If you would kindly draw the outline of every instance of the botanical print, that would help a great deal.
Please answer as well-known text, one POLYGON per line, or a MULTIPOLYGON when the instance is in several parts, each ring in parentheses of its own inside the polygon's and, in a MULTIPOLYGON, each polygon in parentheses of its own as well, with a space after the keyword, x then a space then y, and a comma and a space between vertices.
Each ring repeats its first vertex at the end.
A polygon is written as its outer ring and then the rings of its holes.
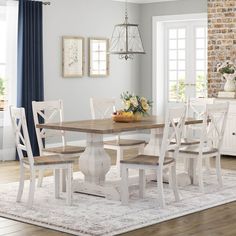
POLYGON ((83 38, 75 37, 71 38, 67 37, 63 37, 63 76, 66 77, 82 77, 83 75, 83 56, 84 58, 83 51, 83 38))

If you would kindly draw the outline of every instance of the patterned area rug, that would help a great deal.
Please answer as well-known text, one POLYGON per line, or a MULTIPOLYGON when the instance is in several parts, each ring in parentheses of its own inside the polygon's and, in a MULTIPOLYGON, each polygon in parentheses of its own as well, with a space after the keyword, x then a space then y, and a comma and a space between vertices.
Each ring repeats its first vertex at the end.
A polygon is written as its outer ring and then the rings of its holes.
MULTIPOLYGON (((0 216, 6 217, 28 223, 77 235, 89 235, 93 236, 110 235, 115 235, 161 222, 230 202, 236 201, 236 171, 223 170, 224 180, 224 185, 223 189, 218 189, 216 180, 215 171, 204 175, 205 185, 205 193, 199 193, 197 186, 180 187, 181 202, 175 202, 172 190, 165 184, 165 196, 167 205, 165 209, 160 209, 157 205, 157 192, 156 183, 152 182, 147 186, 145 199, 138 199, 138 191, 134 188, 131 194, 131 200, 129 206, 122 206, 120 202, 108 200, 98 197, 75 193, 73 197, 73 206, 66 206, 65 201, 65 195, 61 194, 61 199, 54 199, 53 184, 53 177, 45 177, 43 187, 36 189, 34 205, 32 209, 27 209, 26 204, 29 181, 26 181, 24 195, 21 203, 15 203, 17 191, 18 183, 4 184, 0 185, 0 216)), ((75 178, 82 178, 82 173, 76 173, 75 178)), ((110 173, 110 179, 114 174, 114 168, 110 173)))

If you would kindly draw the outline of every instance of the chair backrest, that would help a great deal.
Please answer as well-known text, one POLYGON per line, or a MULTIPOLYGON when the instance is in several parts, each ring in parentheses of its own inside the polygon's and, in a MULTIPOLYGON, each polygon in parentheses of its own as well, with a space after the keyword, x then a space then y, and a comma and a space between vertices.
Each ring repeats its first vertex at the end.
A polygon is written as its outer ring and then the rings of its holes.
POLYGON ((21 162, 24 158, 29 158, 28 159, 30 164, 32 167, 34 163, 34 160, 31 146, 29 137, 26 119, 25 112, 24 108, 17 108, 10 106, 9 111, 10 109, 10 113, 12 124, 12 125, 15 135, 15 142, 17 150, 18 155, 21 162), (26 154, 26 157, 25 156, 24 154, 26 154))
POLYGON ((58 100, 54 101, 47 101, 39 102, 33 101, 32 104, 33 113, 34 121, 36 132, 37 139, 39 147, 40 153, 42 156, 42 151, 45 145, 45 139, 51 137, 56 137, 61 136, 62 145, 65 146, 66 144, 65 132, 63 131, 51 131, 51 135, 49 130, 46 131, 45 129, 37 128, 36 125, 40 123, 42 123, 63 122, 64 118, 63 104, 62 100, 58 100))
POLYGON ((178 151, 179 148, 181 143, 181 139, 183 132, 183 128, 185 123, 186 111, 186 106, 184 105, 177 105, 174 107, 169 107, 167 110, 165 120, 165 124, 161 148, 160 157, 160 163, 162 163, 163 164, 166 154, 169 150, 173 150, 178 151))
POLYGON ((226 124, 228 114, 229 104, 227 101, 226 103, 212 104, 207 104, 206 109, 206 111, 204 115, 200 141, 200 149, 201 149, 206 146, 209 147, 214 147, 220 150, 223 140, 226 124))
POLYGON ((202 118, 205 113, 206 109, 206 105, 209 104, 213 104, 214 102, 214 98, 189 98, 187 104, 187 116, 191 117, 200 118, 198 119, 202 118))
POLYGON ((90 98, 90 107, 91 111, 92 119, 102 119, 111 118, 112 113, 115 111, 115 103, 116 103, 115 99, 111 98, 90 98))

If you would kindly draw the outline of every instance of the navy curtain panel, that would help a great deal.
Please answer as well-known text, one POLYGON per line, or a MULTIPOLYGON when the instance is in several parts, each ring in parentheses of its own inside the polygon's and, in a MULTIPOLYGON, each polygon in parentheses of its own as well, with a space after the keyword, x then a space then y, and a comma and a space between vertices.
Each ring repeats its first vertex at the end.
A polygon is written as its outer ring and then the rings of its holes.
POLYGON ((19 107, 24 107, 25 109, 29 134, 32 148, 34 156, 39 154, 39 153, 34 124, 32 110, 32 101, 43 101, 44 97, 43 67, 43 15, 42 2, 38 1, 24 0, 19 0, 18 30, 18 53, 17 57, 18 61, 17 84, 17 102, 19 107))

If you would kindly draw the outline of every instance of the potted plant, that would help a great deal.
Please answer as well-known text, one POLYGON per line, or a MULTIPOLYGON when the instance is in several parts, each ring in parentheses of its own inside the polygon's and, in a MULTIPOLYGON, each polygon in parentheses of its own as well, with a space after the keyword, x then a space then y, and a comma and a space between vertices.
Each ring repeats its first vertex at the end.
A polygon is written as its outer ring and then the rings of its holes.
POLYGON ((5 84, 3 79, 1 77, 0 80, 0 110, 3 110, 4 108, 4 102, 5 88, 5 84))
POLYGON ((232 62, 228 60, 223 63, 219 63, 217 66, 217 72, 221 73, 223 76, 224 79, 225 77, 226 82, 224 86, 224 91, 229 92, 234 92, 236 89, 235 81, 236 73, 236 67, 232 62))

